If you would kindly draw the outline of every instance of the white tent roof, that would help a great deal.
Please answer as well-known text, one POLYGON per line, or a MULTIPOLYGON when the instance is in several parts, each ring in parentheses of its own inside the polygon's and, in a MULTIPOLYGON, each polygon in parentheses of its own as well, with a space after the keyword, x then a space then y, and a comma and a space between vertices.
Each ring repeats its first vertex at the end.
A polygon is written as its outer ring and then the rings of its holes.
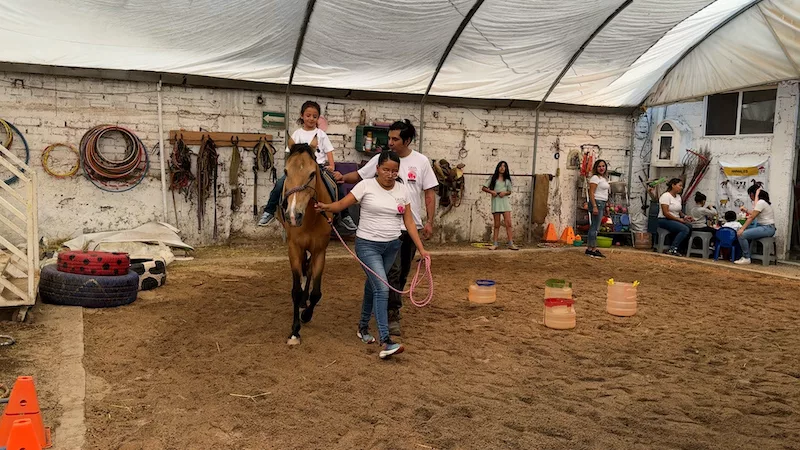
POLYGON ((800 77, 800 0, 391 0, 117 0, 0 0, 4 20, 0 24, 0 61, 55 66, 165 72, 284 84, 288 82, 309 4, 313 5, 291 83, 315 87, 425 94, 430 84, 430 95, 492 99, 516 99, 614 107, 666 103, 722 91, 800 77))

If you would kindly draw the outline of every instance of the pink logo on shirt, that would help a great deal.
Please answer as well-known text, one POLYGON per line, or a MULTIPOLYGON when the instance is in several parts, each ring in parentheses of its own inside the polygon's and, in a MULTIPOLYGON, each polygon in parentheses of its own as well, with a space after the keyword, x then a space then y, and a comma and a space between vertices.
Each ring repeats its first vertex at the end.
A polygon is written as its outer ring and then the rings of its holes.
POLYGON ((417 177, 416 169, 417 168, 414 167, 410 168, 408 173, 407 176, 407 180, 410 182, 415 182, 417 177))
POLYGON ((403 215, 405 211, 405 206, 401 204, 400 204, 398 205, 397 206, 398 214, 403 215))

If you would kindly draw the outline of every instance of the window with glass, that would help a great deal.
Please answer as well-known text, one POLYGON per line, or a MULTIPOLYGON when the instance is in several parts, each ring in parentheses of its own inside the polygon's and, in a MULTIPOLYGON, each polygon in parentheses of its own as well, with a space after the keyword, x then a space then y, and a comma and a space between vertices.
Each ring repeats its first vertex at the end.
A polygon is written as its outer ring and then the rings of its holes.
POLYGON ((762 134, 773 134, 774 118, 776 105, 777 89, 764 89, 712 95, 706 97, 705 124, 705 136, 724 136, 762 134))

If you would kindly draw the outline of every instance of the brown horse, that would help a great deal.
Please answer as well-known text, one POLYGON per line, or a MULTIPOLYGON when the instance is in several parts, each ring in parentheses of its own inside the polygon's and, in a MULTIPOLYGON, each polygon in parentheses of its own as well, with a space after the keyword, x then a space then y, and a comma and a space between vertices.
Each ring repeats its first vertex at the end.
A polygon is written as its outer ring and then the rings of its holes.
POLYGON ((330 240, 331 227, 325 216, 315 211, 314 206, 316 202, 328 203, 332 201, 322 178, 323 174, 313 155, 313 149, 316 139, 310 144, 295 144, 290 140, 290 152, 285 165, 286 178, 282 195, 281 212, 279 218, 287 233, 289 261, 292 273, 293 324, 291 333, 287 342, 290 346, 299 344, 301 323, 310 322, 314 309, 321 297, 321 284, 327 246, 330 240))

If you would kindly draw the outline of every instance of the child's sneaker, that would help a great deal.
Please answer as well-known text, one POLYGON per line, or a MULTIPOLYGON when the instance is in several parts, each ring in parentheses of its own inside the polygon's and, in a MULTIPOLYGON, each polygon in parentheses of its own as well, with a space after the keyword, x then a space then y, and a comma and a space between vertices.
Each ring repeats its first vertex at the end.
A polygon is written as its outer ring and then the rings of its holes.
POLYGON ((379 356, 381 359, 385 359, 393 355, 402 353, 404 350, 403 344, 394 343, 391 339, 387 339, 383 344, 383 349, 380 351, 379 356))
POLYGON ((259 221, 257 225, 261 227, 269 225, 275 218, 275 216, 274 215, 267 212, 264 212, 259 221))
POLYGON ((511 250, 519 250, 519 246, 518 248, 514 243, 509 243, 508 245, 508 249, 511 250))
POLYGON ((354 222, 352 218, 353 217, 348 216, 340 219, 340 223, 343 227, 349 231, 355 231, 357 230, 357 226, 354 222))
POLYGON ((363 328, 365 329, 360 329, 357 333, 358 338, 360 338, 363 343, 367 344, 371 344, 375 342, 376 340, 369 332, 367 328, 363 328))

